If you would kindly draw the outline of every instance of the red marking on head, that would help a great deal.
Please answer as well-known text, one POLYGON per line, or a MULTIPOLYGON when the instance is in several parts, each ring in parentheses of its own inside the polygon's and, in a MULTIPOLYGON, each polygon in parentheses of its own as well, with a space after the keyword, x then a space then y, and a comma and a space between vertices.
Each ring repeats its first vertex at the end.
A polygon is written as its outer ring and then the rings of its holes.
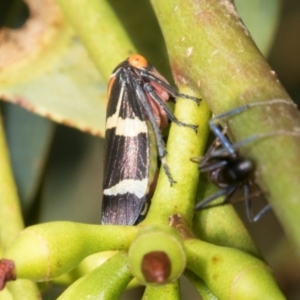
POLYGON ((148 62, 143 56, 135 54, 136 55, 132 55, 128 58, 128 62, 131 63, 129 64, 136 68, 143 69, 141 68, 146 68, 148 66, 148 62))

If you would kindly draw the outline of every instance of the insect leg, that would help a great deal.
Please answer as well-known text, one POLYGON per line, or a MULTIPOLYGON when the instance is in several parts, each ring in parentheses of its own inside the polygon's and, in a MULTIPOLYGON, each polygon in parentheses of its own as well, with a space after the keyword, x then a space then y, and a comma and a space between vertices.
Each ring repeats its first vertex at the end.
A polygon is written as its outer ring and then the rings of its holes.
POLYGON ((160 129, 157 124, 154 116, 150 106, 149 105, 147 101, 147 99, 141 86, 141 85, 137 84, 136 89, 137 94, 145 110, 146 114, 153 129, 156 139, 158 151, 158 155, 160 159, 165 172, 169 180, 171 185, 172 185, 177 182, 173 179, 168 166, 166 162, 165 157, 167 153, 160 129))
POLYGON ((163 81, 157 77, 152 74, 148 73, 149 72, 142 71, 141 73, 142 77, 145 77, 159 84, 160 85, 170 93, 174 98, 177 97, 188 99, 190 99, 196 102, 199 107, 200 103, 201 99, 191 96, 184 94, 179 93, 176 89, 171 86, 166 82, 163 81))
POLYGON ((173 113, 169 108, 165 102, 156 94, 153 87, 148 83, 147 82, 144 86, 145 91, 150 95, 153 100, 163 108, 170 120, 180 126, 190 127, 191 128, 197 133, 197 129, 198 127, 197 125, 187 124, 178 120, 173 113))

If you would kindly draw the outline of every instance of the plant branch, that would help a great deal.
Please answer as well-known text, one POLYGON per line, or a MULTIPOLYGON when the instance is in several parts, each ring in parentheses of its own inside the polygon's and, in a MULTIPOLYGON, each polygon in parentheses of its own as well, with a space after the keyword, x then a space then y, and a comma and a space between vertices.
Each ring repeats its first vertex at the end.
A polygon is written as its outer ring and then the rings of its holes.
POLYGON ((246 299, 248 297, 252 299, 260 299, 265 298, 274 299, 285 299, 278 287, 268 266, 262 261, 242 251, 232 248, 222 247, 193 239, 189 239, 184 242, 187 258, 187 268, 192 271, 201 278, 212 292, 214 294, 221 299, 246 299))
MULTIPOLYGON (((177 1, 171 0, 161 1, 151 0, 162 28, 168 49, 173 73, 177 82, 187 82, 195 89, 199 89, 214 114, 219 114, 233 109, 246 103, 276 99, 289 99, 288 95, 278 80, 275 73, 270 67, 253 42, 249 33, 240 19, 231 1, 217 0, 188 1, 182 0, 177 1)), ((299 180, 300 176, 300 159, 299 154, 300 138, 280 135, 257 140, 241 149, 241 153, 254 160, 257 166, 256 171, 256 180, 268 198, 287 235, 292 238, 300 250, 300 236, 298 232, 300 209, 300 201, 298 201, 300 190, 299 180)), ((238 141, 260 132, 274 132, 280 130, 293 130, 300 127, 300 119, 298 111, 291 105, 278 104, 252 108, 232 118, 228 125, 233 139, 238 141)))
POLYGON ((79 300, 89 297, 92 299, 119 299, 128 284, 132 278, 132 275, 128 267, 127 258, 127 254, 119 250, 116 254, 102 265, 81 278, 71 285, 68 288, 58 299, 61 300, 66 300, 70 299, 79 300))
POLYGON ((205 300, 218 300, 216 297, 207 286, 202 279, 199 278, 196 274, 191 271, 187 269, 186 269, 184 273, 184 274, 187 278, 192 284, 194 286, 201 296, 202 299, 205 300))
POLYGON ((91 56, 102 76, 107 80, 115 66, 132 54, 137 52, 129 39, 122 25, 111 8, 107 1, 90 0, 88 3, 83 0, 55 0, 60 6, 64 14, 84 44, 91 56))
MULTIPOLYGON (((247 230, 232 205, 221 205, 219 206, 211 207, 208 209, 204 209, 195 213, 193 227, 195 232, 200 239, 213 244, 221 246, 232 247, 244 251, 257 257, 261 257, 260 253, 247 230)), ((206 174, 201 174, 199 187, 197 193, 196 202, 200 201, 215 193, 219 189, 214 184, 210 183, 206 177, 206 174)), ((224 201, 224 197, 220 197, 220 202, 224 201)))
POLYGON ((4 130, 2 124, 2 119, 0 119, 0 166, 1 164, 0 173, 0 195, 1 193, 0 202, 0 244, 5 251, 12 242, 16 237, 18 233, 22 230, 24 226, 21 211, 19 199, 10 164, 9 163, 10 160, 5 139, 4 130))
MULTIPOLYGON (((24 226, 21 211, 19 199, 10 164, 10 160, 5 137, 2 121, 0 117, 0 193, 0 251, 0 259, 4 251, 10 246, 24 226)), ((26 293, 27 295, 31 295, 32 299, 38 299, 39 293, 37 286, 32 282, 28 280, 22 280, 11 283, 8 288, 15 299, 18 295, 26 293)))
POLYGON ((5 258, 13 261, 16 267, 17 278, 24 278, 34 280, 49 280, 61 275, 77 266, 84 258, 91 254, 108 250, 124 250, 128 249, 138 230, 138 227, 128 226, 106 226, 92 225, 60 221, 62 222, 52 222, 31 226, 22 231, 14 243, 9 247, 5 253, 5 258))
MULTIPOLYGON (((168 225, 170 215, 179 214, 185 219, 187 225, 191 227, 194 210, 194 199, 197 188, 199 173, 197 165, 189 160, 192 157, 203 155, 208 135, 208 128, 207 123, 210 117, 210 113, 206 104, 202 102, 199 107, 192 101, 185 99, 178 99, 175 109, 175 114, 178 119, 186 123, 198 125, 198 130, 197 135, 192 129, 172 124, 169 134, 167 146, 168 153, 166 159, 172 175, 176 182, 173 186, 170 186, 169 180, 165 174, 164 170, 160 170, 160 175, 154 195, 151 201, 150 209, 146 218, 142 225, 161 222, 168 225)), ((185 87, 181 86, 179 91, 190 95, 194 95, 194 91, 185 87)))
POLYGON ((142 300, 180 300, 180 288, 178 280, 174 282, 169 284, 167 284, 160 286, 147 286, 143 295, 143 296, 142 300))

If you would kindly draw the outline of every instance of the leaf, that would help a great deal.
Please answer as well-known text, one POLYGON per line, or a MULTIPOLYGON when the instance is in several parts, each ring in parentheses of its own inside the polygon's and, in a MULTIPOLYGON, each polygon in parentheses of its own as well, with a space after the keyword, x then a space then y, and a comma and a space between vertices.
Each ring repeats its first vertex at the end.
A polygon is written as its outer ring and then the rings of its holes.
POLYGON ((103 136, 105 119, 105 112, 106 84, 101 78, 83 46, 63 18, 57 6, 51 1, 41 3, 37 0, 27 0, 31 16, 20 30, 4 29, 0 32, 0 98, 7 101, 20 105, 30 111, 60 123, 71 126, 98 136, 103 136))

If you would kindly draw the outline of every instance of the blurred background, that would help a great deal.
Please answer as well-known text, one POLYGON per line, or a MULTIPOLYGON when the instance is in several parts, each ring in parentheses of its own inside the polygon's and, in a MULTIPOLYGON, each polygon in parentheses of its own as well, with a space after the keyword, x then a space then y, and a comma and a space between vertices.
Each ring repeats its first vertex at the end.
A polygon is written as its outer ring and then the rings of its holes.
MULTIPOLYGON (((18 90, 8 90, 5 81, 0 80, 0 95, 4 95, 1 109, 11 161, 25 220, 26 226, 40 222, 60 220, 69 220, 78 222, 99 224, 101 215, 103 143, 100 132, 95 136, 50 120, 51 119, 60 120, 57 116, 64 113, 56 111, 61 104, 49 108, 47 112, 41 113, 41 109, 34 103, 25 106, 19 99, 25 89, 22 78, 18 90), (7 102, 20 103, 24 108, 7 102), (36 112, 50 118, 45 118, 31 112, 36 112)), ((274 70, 294 101, 300 105, 300 0, 265 1, 257 1, 240 0, 235 2, 246 24, 274 70), (262 31, 265 36, 255 36, 258 31, 262 31)), ((273 213, 268 213, 261 221, 251 225, 245 217, 243 203, 237 203, 236 207, 261 252, 271 267, 278 282, 288 299, 300 299, 300 264, 273 213)), ((135 9, 136 1, 131 0, 123 1, 111 0, 110 3, 120 18, 136 46, 167 79, 172 81, 163 39, 153 11, 149 2, 145 0, 138 14, 127 13, 135 9)), ((6 29, 22 30, 32 16, 26 2, 15 0, 0 0, 0 37, 3 42, 6 29)), ((93 86, 90 93, 104 101, 106 90, 106 82, 92 73, 93 86)), ((183 278, 182 291, 183 299, 201 299, 191 285, 183 278)), ((142 289, 134 289, 125 293, 122 299, 141 299, 142 289)), ((56 299, 63 288, 54 286, 45 294, 44 299, 56 299)), ((53 93, 53 86, 39 94, 41 101, 53 93)), ((1 54, 2 44, 0 42, 0 68, 6 67, 1 54)), ((66 116, 66 120, 72 120, 73 114, 66 116)), ((72 99, 69 98, 71 105, 67 110, 72 110, 72 99)), ((102 127, 103 114, 99 118, 102 127)), ((30 67, 26 76, 30 77, 30 67)), ((33 91, 37 87, 29 86, 33 91)), ((71 125, 73 122, 62 122, 71 125)), ((26 94, 25 100, 31 96, 26 94)), ((78 97, 83 98, 81 93, 78 97)))

